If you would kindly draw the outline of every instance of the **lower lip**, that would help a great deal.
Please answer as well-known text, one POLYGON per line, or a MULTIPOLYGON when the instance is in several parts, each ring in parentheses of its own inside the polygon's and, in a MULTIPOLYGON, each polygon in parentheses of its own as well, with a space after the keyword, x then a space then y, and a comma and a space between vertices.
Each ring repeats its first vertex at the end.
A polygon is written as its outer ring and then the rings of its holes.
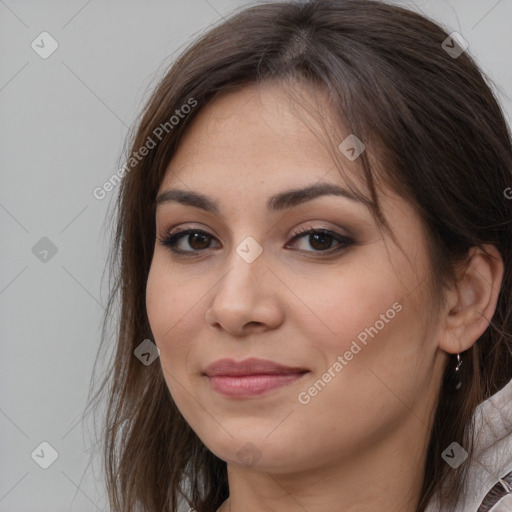
POLYGON ((218 376, 208 377, 210 384, 214 390, 224 395, 234 397, 246 397, 257 396, 282 387, 292 382, 301 378, 305 373, 282 374, 272 375, 268 374, 264 375, 230 376, 218 376))

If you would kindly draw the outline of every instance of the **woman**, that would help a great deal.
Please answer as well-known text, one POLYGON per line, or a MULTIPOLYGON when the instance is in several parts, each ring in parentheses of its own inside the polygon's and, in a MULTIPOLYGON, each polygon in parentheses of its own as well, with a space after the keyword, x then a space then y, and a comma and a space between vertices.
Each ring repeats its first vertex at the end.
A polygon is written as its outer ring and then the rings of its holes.
POLYGON ((180 506, 203 512, 309 511, 479 511, 510 507, 512 415, 511 295, 512 283, 512 202, 505 191, 512 185, 512 142, 502 111, 459 35, 450 35, 428 19, 398 7, 370 0, 318 0, 307 2, 275 2, 244 9, 204 35, 181 55, 150 98, 132 140, 120 192, 111 268, 115 280, 106 318, 120 299, 116 355, 102 389, 110 382, 105 438, 105 464, 112 511, 175 511, 180 506))

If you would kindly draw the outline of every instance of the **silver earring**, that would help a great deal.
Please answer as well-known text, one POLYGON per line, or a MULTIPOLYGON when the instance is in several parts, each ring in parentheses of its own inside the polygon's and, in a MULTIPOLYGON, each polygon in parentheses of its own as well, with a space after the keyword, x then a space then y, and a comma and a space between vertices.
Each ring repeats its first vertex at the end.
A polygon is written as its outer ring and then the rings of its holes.
POLYGON ((461 387, 462 383, 460 379, 460 368, 462 364, 462 361, 460 357, 460 354, 457 354, 457 364, 455 370, 455 375, 457 379, 455 389, 457 390, 461 387))

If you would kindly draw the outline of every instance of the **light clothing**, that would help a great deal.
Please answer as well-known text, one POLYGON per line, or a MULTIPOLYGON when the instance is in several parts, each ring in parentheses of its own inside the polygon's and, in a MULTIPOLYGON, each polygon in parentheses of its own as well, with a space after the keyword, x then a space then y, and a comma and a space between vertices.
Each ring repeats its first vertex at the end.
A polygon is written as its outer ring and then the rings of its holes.
MULTIPOLYGON (((480 404, 475 411, 475 442, 473 458, 470 464, 464 495, 464 502, 459 504, 454 512, 481 512, 484 508, 480 508, 483 501, 497 495, 502 496, 488 512, 512 512, 512 379, 508 384, 491 397, 480 404), (497 483, 493 493, 488 494, 497 483)), ((427 507, 426 512, 446 512, 438 507, 435 495, 427 507)))

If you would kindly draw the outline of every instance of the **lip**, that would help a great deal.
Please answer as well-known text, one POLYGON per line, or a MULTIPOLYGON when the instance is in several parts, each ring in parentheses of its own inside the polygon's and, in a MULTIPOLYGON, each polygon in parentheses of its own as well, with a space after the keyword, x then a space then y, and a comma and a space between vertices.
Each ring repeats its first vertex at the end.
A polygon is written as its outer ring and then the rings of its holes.
POLYGON ((216 361, 205 368, 202 372, 210 377, 224 376, 228 376, 232 377, 237 376, 260 375, 282 375, 298 373, 309 371, 305 368, 293 366, 287 366, 268 360, 253 358, 246 359, 242 361, 237 361, 228 358, 224 358, 216 361))
POLYGON ((232 397, 243 397, 258 396, 282 387, 300 378, 310 371, 302 367, 286 366, 272 361, 254 358, 250 358, 239 362, 232 359, 220 359, 205 368, 203 372, 208 378, 210 384, 214 390, 224 395, 232 397))

